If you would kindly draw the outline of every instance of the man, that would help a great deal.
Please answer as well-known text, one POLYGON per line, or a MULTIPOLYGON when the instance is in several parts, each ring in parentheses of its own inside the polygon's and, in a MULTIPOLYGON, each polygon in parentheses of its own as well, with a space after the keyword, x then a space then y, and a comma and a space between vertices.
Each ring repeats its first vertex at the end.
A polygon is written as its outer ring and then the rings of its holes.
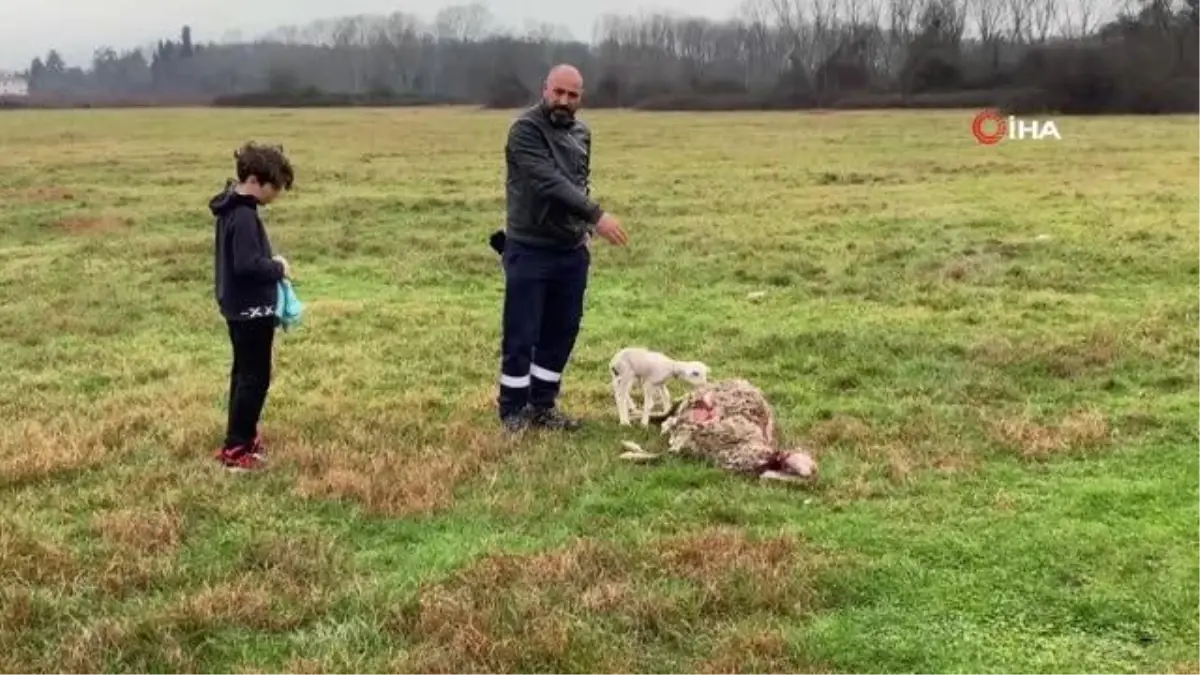
POLYGON ((506 431, 517 432, 531 426, 565 430, 576 430, 580 423, 562 413, 556 405, 563 372, 578 336, 590 263, 590 236, 594 233, 621 247, 628 241, 620 222, 590 198, 590 129, 575 118, 582 99, 583 81, 578 69, 566 64, 552 68, 545 81, 542 101, 519 116, 510 127, 505 149, 507 170, 506 189, 507 221, 500 247, 506 280, 498 412, 506 431))

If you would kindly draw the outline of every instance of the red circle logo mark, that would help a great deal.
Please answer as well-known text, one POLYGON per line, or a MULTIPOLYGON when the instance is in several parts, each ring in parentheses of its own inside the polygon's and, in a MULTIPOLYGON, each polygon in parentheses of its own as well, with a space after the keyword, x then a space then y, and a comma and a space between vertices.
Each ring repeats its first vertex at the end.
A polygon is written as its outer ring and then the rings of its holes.
POLYGON ((994 110, 984 110, 977 114, 972 123, 972 133, 980 144, 989 145, 996 144, 1007 135, 1007 123, 1004 117, 994 110), (989 126, 993 129, 988 131, 989 126))

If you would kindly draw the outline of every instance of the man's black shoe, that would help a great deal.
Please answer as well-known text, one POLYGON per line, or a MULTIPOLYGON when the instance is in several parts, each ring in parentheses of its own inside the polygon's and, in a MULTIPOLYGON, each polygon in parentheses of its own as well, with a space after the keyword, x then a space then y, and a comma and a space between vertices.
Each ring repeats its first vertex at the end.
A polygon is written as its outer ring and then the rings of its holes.
POLYGON ((548 429, 568 431, 573 431, 578 430, 581 426, 581 422, 562 413, 555 408, 533 410, 530 421, 533 426, 548 429))
POLYGON ((518 434, 524 431, 528 428, 530 422, 528 414, 523 412, 509 414, 501 419, 501 423, 504 430, 507 434, 514 435, 518 434))

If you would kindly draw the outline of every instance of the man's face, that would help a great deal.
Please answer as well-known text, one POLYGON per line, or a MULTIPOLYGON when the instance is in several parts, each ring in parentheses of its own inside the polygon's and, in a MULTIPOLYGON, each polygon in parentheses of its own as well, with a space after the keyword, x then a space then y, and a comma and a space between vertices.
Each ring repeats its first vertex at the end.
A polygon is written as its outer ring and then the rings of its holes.
POLYGON ((249 176, 246 181, 241 184, 241 188, 245 194, 253 195, 259 203, 264 205, 272 203, 280 194, 280 189, 270 182, 264 182, 260 183, 255 176, 249 176))
POLYGON ((556 124, 564 125, 573 120, 580 105, 582 94, 582 83, 580 79, 566 73, 553 75, 547 80, 543 95, 550 112, 551 119, 556 124))
POLYGON ((271 183, 263 183, 260 187, 260 192, 258 197, 260 202, 264 204, 271 204, 278 196, 280 191, 276 186, 271 183))

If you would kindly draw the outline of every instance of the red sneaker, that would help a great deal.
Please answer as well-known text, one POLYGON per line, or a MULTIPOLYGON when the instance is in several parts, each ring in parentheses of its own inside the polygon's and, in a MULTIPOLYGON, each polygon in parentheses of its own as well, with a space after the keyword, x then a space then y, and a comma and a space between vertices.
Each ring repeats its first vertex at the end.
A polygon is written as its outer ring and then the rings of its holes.
POLYGON ((233 472, 255 471, 265 468, 264 462, 255 455, 248 452, 246 452, 233 459, 232 464, 227 464, 226 468, 233 472))
POLYGON ((238 446, 233 448, 224 448, 218 451, 216 458, 226 469, 235 472, 249 471, 262 468, 263 462, 248 449, 247 446, 238 446))
POLYGON ((266 445, 262 441, 261 435, 257 435, 253 440, 248 452, 261 462, 266 462, 268 458, 266 445))

